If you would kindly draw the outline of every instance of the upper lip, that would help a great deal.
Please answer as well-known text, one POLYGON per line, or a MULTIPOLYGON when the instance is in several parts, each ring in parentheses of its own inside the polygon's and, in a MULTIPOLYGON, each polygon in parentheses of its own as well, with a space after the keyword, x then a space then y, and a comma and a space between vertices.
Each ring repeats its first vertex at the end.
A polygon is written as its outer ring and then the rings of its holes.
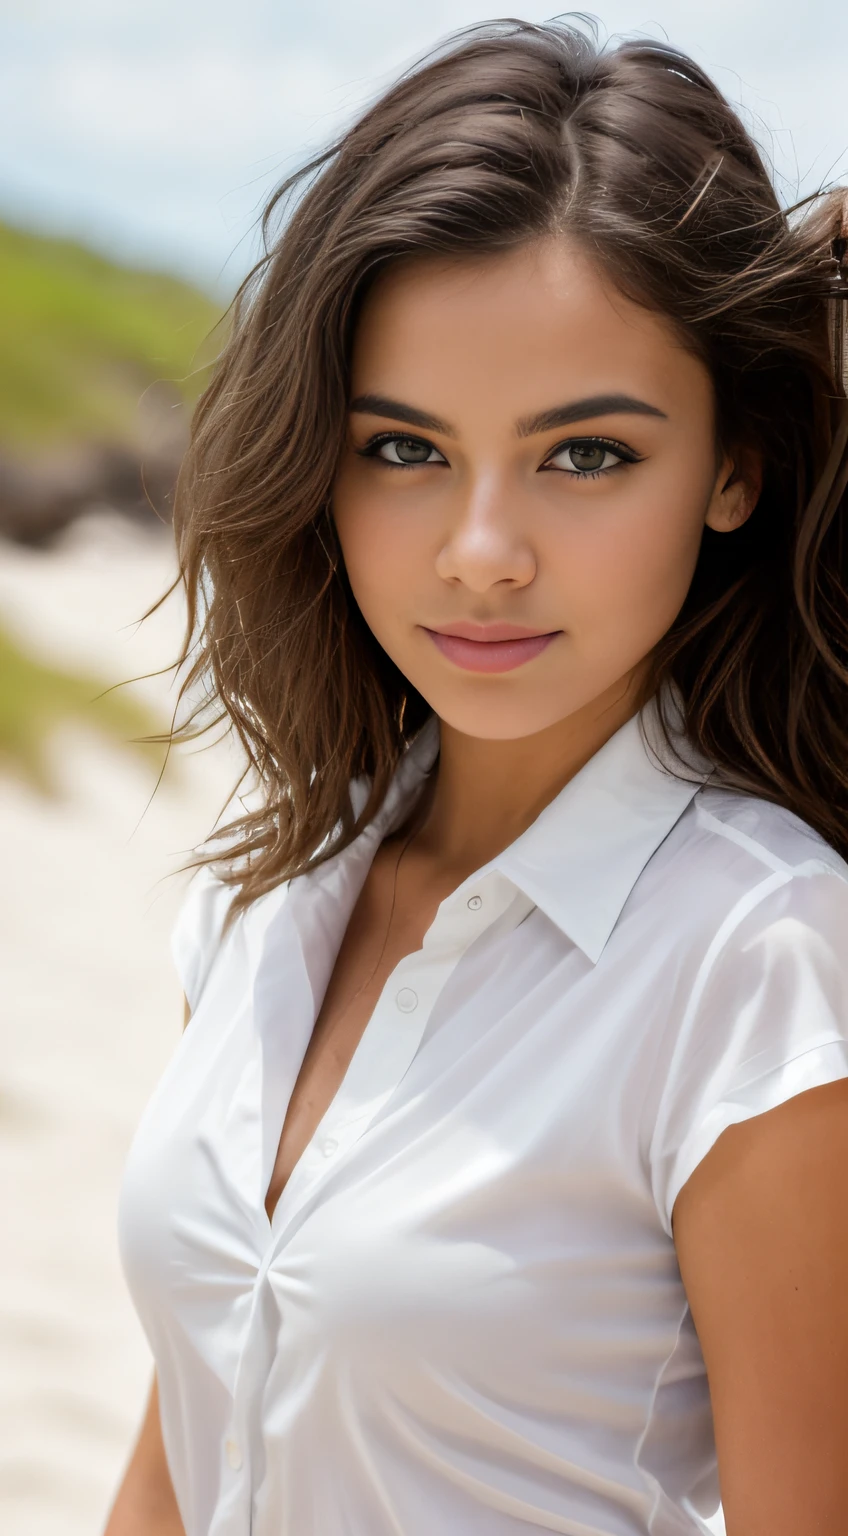
POLYGON ((490 643, 539 637, 558 632, 554 630, 542 630, 519 625, 500 622, 485 624, 478 624, 460 620, 449 624, 430 626, 434 633, 482 643, 490 643))

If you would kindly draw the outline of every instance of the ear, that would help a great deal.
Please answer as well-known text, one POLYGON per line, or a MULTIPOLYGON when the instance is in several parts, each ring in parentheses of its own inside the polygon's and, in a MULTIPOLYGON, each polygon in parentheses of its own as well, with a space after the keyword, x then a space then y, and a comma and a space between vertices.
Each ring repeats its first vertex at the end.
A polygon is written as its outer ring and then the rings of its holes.
POLYGON ((732 455, 724 453, 705 518, 705 524, 718 532, 732 532, 747 520, 757 503, 762 489, 763 469, 761 452, 752 448, 740 448, 732 455))

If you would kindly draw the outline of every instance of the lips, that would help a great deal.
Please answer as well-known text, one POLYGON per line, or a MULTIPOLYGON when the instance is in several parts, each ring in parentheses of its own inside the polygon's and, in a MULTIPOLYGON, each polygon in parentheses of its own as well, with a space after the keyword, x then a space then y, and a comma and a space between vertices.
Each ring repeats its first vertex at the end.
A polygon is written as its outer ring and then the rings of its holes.
POLYGON ((425 629, 440 652, 449 660, 464 670, 486 673, 501 673, 515 669, 541 654, 562 631, 541 633, 519 626, 500 623, 477 625, 461 620, 443 629, 425 629))

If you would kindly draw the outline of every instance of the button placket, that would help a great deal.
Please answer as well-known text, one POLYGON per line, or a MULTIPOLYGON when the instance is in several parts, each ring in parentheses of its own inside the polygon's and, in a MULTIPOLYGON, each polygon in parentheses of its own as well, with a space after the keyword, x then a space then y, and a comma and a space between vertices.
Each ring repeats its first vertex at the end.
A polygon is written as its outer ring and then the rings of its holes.
POLYGON ((256 1279, 260 1285, 299 1213, 342 1158, 353 1147, 400 1084, 416 1054, 434 1004, 463 952, 464 946, 451 951, 405 958, 389 977, 353 1057, 336 1099, 296 1166, 278 1202, 271 1238, 256 1279))
POLYGON ((223 1478, 213 1528, 216 1533, 247 1530, 251 1529, 253 1493, 249 1464, 245 1456, 245 1449, 248 1444, 247 1439, 230 1428, 222 1447, 223 1478))
POLYGON ((256 1279, 260 1285, 299 1213, 363 1134, 401 1083, 417 1053, 433 1009, 446 984, 468 947, 510 906, 518 893, 515 885, 495 869, 467 882, 442 903, 419 951, 402 959, 389 977, 355 1051, 338 1093, 289 1179, 279 1200, 269 1241, 256 1279))
POLYGON ((507 878, 496 872, 472 885, 472 895, 460 890, 442 906, 426 936, 421 950, 401 961, 387 981, 338 1093, 335 1113, 317 1130, 277 1204, 283 1218, 273 1228, 255 1278, 252 1303, 234 1388, 232 1426, 224 1447, 233 1503, 251 1497, 249 1469, 244 1461, 250 1405, 270 1366, 258 1326, 259 1299, 269 1272, 299 1215, 328 1177, 332 1177, 341 1158, 355 1145, 397 1089, 415 1057, 432 1011, 444 988, 469 946, 515 902, 519 915, 533 906, 507 878), (402 993, 415 1002, 403 1009, 396 1001, 402 993))

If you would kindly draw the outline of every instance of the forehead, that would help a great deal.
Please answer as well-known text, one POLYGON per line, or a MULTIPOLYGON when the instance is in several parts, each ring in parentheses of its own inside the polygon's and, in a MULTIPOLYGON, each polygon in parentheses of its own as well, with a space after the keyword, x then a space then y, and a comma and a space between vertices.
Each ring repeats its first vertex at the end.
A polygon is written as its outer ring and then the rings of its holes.
POLYGON ((584 393, 614 387, 669 400, 683 387, 710 394, 704 366, 685 348, 670 319, 635 303, 620 292, 593 261, 565 237, 546 237, 505 253, 478 257, 404 259, 384 271, 366 298, 357 328, 353 358, 354 389, 406 390, 403 398, 417 402, 423 388, 457 395, 471 387, 527 400, 528 392, 548 404, 572 386, 584 393))

